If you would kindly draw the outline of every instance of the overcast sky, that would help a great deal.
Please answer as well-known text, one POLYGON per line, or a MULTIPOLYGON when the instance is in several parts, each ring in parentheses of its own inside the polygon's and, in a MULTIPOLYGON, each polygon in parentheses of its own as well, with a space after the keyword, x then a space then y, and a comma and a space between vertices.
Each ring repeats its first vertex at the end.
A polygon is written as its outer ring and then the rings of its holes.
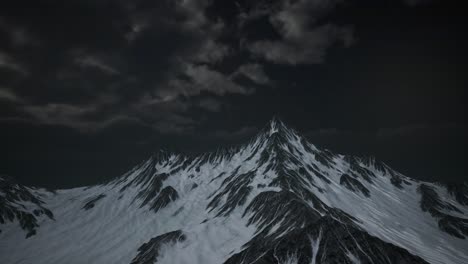
POLYGON ((454 1, 402 0, 353 1, 341 0, 250 1, 202 0, 133 0, 30 1, 16 0, 0 4, 0 173, 11 175, 26 184, 62 188, 95 183, 122 174, 159 148, 188 152, 202 152, 241 142, 252 136, 275 115, 310 139, 312 143, 339 153, 374 155, 406 175, 421 179, 447 181, 465 181, 466 125, 464 114, 468 43, 464 26, 467 22, 463 11, 454 1))

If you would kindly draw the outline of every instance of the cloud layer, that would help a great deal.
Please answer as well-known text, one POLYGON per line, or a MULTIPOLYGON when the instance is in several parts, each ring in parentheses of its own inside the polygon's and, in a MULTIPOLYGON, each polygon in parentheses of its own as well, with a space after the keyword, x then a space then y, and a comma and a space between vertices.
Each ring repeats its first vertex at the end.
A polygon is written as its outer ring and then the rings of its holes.
POLYGON ((271 5, 266 5, 261 2, 238 5, 232 20, 212 14, 213 6, 221 4, 216 1, 201 0, 159 1, 138 0, 133 2, 123 1, 73 2, 69 4, 38 2, 21 9, 22 1, 12 3, 0 12, 0 76, 0 97, 2 102, 15 105, 15 111, 0 115, 1 120, 20 119, 24 121, 67 126, 86 132, 96 131, 111 123, 130 120, 139 122, 163 133, 188 133, 198 126, 205 116, 222 110, 227 103, 226 98, 233 95, 250 96, 258 90, 274 86, 275 80, 264 68, 269 63, 290 65, 323 63, 328 48, 338 42, 347 46, 352 43, 352 29, 347 26, 316 22, 339 4, 334 1, 277 1, 271 5), (276 33, 261 39, 249 39, 246 28, 255 26, 257 19, 267 18, 272 31, 276 33))

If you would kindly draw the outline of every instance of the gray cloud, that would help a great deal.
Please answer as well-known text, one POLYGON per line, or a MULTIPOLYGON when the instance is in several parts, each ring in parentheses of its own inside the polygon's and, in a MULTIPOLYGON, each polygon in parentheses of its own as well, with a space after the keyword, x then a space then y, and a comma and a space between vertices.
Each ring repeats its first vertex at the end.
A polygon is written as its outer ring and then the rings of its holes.
POLYGON ((153 124, 153 128, 161 133, 166 134, 182 134, 192 132, 198 124, 198 122, 192 118, 173 113, 169 113, 171 114, 166 115, 153 124))
POLYGON ((0 86, 0 101, 2 100, 15 103, 22 103, 23 101, 23 99, 18 96, 13 92, 11 90, 0 86))
POLYGON ((304 0, 298 1, 284 1, 278 11, 273 9, 269 15, 270 21, 281 37, 281 40, 262 40, 247 44, 247 49, 255 55, 275 63, 296 65, 297 64, 315 64, 323 62, 328 48, 337 43, 341 43, 346 47, 352 44, 353 40, 353 32, 352 27, 335 25, 330 23, 326 24, 317 24, 317 20, 334 8, 339 1, 330 1, 316 0, 312 1, 304 0))
POLYGON ((243 75, 247 77, 255 83, 264 85, 268 84, 272 82, 268 76, 265 72, 262 65, 258 64, 242 64, 234 74, 235 75, 243 75))
POLYGON ((23 75, 27 75, 28 73, 27 69, 20 63, 13 58, 7 54, 0 51, 0 69, 2 68, 19 73, 23 75))
MULTIPOLYGON (((0 85, 11 88, 0 97, 15 103, 17 107, 13 114, 20 112, 32 122, 67 126, 83 131, 95 131, 116 120, 131 119, 161 132, 181 133, 195 129, 206 116, 224 110, 224 98, 234 95, 248 96, 254 94, 256 90, 275 83, 265 71, 262 64, 251 61, 252 57, 245 56, 245 47, 255 56, 277 63, 295 64, 304 63, 318 63, 322 61, 328 47, 338 42, 350 44, 351 34, 350 29, 332 24, 316 25, 315 20, 336 6, 336 1, 283 1, 277 8, 264 5, 239 15, 238 28, 223 19, 210 17, 207 10, 213 2, 208 0, 160 1, 115 1, 108 5, 98 2, 92 4, 78 3, 72 7, 61 6, 49 9, 41 18, 31 17, 23 21, 21 9, 13 9, 20 14, 0 20, 0 35, 5 30, 9 42, 0 43, 0 68, 21 73, 1 80, 0 85), (242 32, 232 32, 233 28, 242 31, 245 24, 260 16, 269 16, 270 22, 281 36, 282 40, 263 40, 239 46, 238 40, 225 41, 233 34, 241 36, 242 32), (80 14, 88 19, 76 21, 71 14, 80 14), (244 82, 239 76, 247 78, 252 82, 244 82)), ((15 117, 2 113, 3 118, 15 117)))
POLYGON ((219 112, 221 109, 223 105, 220 101, 215 99, 211 97, 207 97, 199 100, 197 103, 200 108, 213 112, 219 112))
POLYGON ((63 125, 75 128, 82 131, 88 131, 95 128, 98 122, 82 119, 85 115, 96 110, 95 106, 82 107, 66 104, 60 104, 50 103, 52 104, 40 105, 27 105, 23 107, 25 113, 29 114, 33 121, 44 124, 51 125, 63 125))
POLYGON ((207 91, 220 96, 231 93, 232 94, 248 94, 252 92, 251 89, 242 86, 233 81, 231 77, 212 69, 205 65, 201 65, 187 64, 183 72, 185 79, 175 79, 169 80, 168 87, 156 91, 157 95, 165 100, 169 100, 179 95, 189 96, 198 95, 203 91, 207 91))
POLYGON ((348 28, 339 27, 331 24, 320 26, 306 32, 298 38, 287 38, 283 41, 259 41, 254 43, 249 46, 249 50, 254 54, 262 57, 267 60, 275 63, 296 65, 297 64, 316 64, 323 63, 328 48, 336 42, 341 41, 347 46, 351 43, 351 39, 352 31, 348 28))
MULTIPOLYGON (((139 0, 132 2, 117 1, 108 6, 97 3, 91 8, 107 14, 105 20, 90 11, 86 4, 78 4, 71 10, 60 8, 64 12, 44 14, 45 19, 38 23, 7 18, 0 20, 0 34, 6 33, 10 43, 0 44, 0 67, 23 74, 25 77, 8 80, 0 80, 0 85, 13 88, 9 90, 1 89, 1 98, 17 104, 17 110, 23 113, 32 122, 67 126, 86 132, 95 131, 122 116, 138 121, 164 133, 190 131, 198 123, 189 117, 191 109, 196 108, 208 112, 220 111, 222 105, 219 98, 231 94, 249 95, 254 89, 236 83, 230 74, 223 72, 212 66, 223 61, 233 50, 219 39, 226 27, 222 21, 209 19, 204 12, 212 1, 196 0, 150 2, 139 0), (31 42, 30 32, 39 32, 40 41, 44 46, 31 48, 27 58, 21 55, 26 54, 18 44, 31 42), (72 21, 66 12, 82 13, 87 21, 72 21), (25 76, 28 71, 21 61, 27 61, 32 77, 25 76), (25 102, 22 97, 33 99, 25 102), (102 100, 109 97, 113 100, 102 100)), ((3 118, 12 118, 6 113, 3 118)))
POLYGON ((119 74, 119 71, 103 61, 103 60, 97 57, 98 56, 89 55, 81 54, 83 55, 78 55, 74 58, 74 62, 79 66, 85 68, 93 68, 103 72, 110 75, 119 74))
POLYGON ((219 62, 230 54, 231 50, 227 45, 224 45, 217 42, 212 39, 208 38, 203 44, 202 42, 199 52, 195 55, 193 57, 193 61, 200 63, 205 63, 210 64, 214 63, 219 62))

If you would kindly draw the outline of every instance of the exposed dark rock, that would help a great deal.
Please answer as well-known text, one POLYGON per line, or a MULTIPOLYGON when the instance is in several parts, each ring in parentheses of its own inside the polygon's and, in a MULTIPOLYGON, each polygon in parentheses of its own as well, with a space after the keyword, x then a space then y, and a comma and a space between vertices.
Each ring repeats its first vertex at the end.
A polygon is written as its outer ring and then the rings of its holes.
POLYGON ((349 162, 349 167, 351 171, 348 173, 354 176, 362 178, 367 181, 367 182, 372 183, 372 178, 376 178, 375 177, 374 173, 367 168, 360 165, 360 161, 355 157, 349 156, 345 156, 345 160, 349 162))
POLYGON ((101 194, 99 195, 94 197, 90 199, 83 205, 82 209, 87 210, 88 210, 94 207, 97 202, 106 196, 105 194, 101 194))
POLYGON ((396 172, 392 171, 391 169, 387 169, 387 170, 390 174, 390 180, 391 184, 400 189, 402 189, 404 188, 402 184, 408 185, 412 184, 408 181, 402 176, 396 172))
MULTIPOLYGON (((173 187, 169 186, 168 186, 161 190, 161 191, 157 196, 151 203, 151 208, 154 212, 158 212, 160 209, 164 208, 171 202, 177 200, 179 196, 177 192, 173 187)), ((140 205, 144 207, 144 204, 140 205)))
POLYGON ((315 177, 318 177, 329 184, 331 182, 322 174, 318 168, 308 167, 311 171, 310 173, 304 166, 302 162, 295 157, 292 153, 295 148, 288 139, 288 137, 294 137, 287 132, 280 130, 278 132, 274 133, 267 139, 265 148, 260 155, 259 167, 260 166, 268 162, 268 166, 265 169, 265 173, 271 171, 275 172, 276 176, 269 185, 271 187, 279 187, 286 190, 290 190, 300 196, 313 202, 317 200, 314 195, 310 195, 309 187, 313 186, 320 189, 315 183, 315 177), (301 168, 298 170, 291 168, 291 164, 301 168))
POLYGON ((176 216, 177 215, 184 210, 184 206, 182 206, 176 210, 172 215, 172 216, 176 216))
POLYGON ((361 158, 361 161, 365 166, 373 168, 371 167, 375 168, 374 169, 383 173, 387 172, 388 167, 387 166, 386 164, 380 161, 378 161, 373 157, 365 157, 361 158))
POLYGON ((301 228, 296 229, 277 239, 273 240, 263 241, 258 240, 255 243, 247 244, 242 251, 230 257, 224 264, 254 263, 259 264, 282 263, 312 263, 321 264, 352 263, 407 264, 428 263, 419 257, 413 255, 404 249, 383 241, 366 233, 350 221, 343 221, 347 216, 338 217, 330 215, 326 215, 318 220, 307 225, 301 228))
POLYGON ((163 183, 169 176, 167 173, 160 173, 162 174, 157 174, 149 178, 148 183, 144 183, 146 187, 141 189, 138 194, 136 198, 139 199, 143 199, 143 202, 141 203, 141 207, 153 201, 158 195, 161 190, 163 183))
POLYGON ((444 213, 447 211, 453 211, 462 214, 461 210, 452 204, 443 200, 438 194, 434 188, 426 184, 422 184, 417 188, 421 195, 421 199, 420 203, 422 211, 428 212, 434 217, 438 219, 438 225, 441 230, 451 235, 461 239, 465 239, 468 235, 468 219, 454 216, 444 213))
POLYGON ((18 221, 22 229, 27 231, 26 238, 36 234, 39 226, 37 217, 44 215, 53 220, 54 218, 52 211, 46 208, 43 201, 35 195, 34 195, 30 189, 19 184, 11 177, 4 176, 0 176, 0 189, 3 195, 0 195, 0 224, 6 223, 7 221, 12 222, 16 220, 18 221), (19 206, 22 202, 26 202, 34 204, 35 208, 30 213, 23 205, 23 208, 19 206))
POLYGON ((244 160, 244 162, 252 160, 253 158, 257 153, 260 147, 260 145, 257 145, 253 151, 252 152, 250 156, 244 160))
POLYGON ((392 175, 390 181, 392 185, 396 186, 396 187, 401 189, 403 188, 402 184, 403 180, 397 175, 392 175))
POLYGON ((468 219, 465 219, 453 216, 447 215, 445 215, 439 220, 438 225, 440 229, 449 234, 453 236, 457 237, 461 239, 465 239, 468 235, 468 219))
POLYGON ((331 168, 334 164, 333 159, 333 155, 330 151, 326 150, 324 150, 320 152, 316 152, 315 159, 323 165, 329 168, 331 168))
MULTIPOLYGON (((221 172, 219 175, 210 180, 210 183, 219 178, 223 176, 226 172, 221 172)), ((239 168, 238 166, 237 171, 239 168)))
MULTIPOLYGON (((131 186, 142 184, 144 184, 151 180, 153 175, 156 174, 156 170, 155 165, 156 167, 156 162, 153 157, 147 161, 136 168, 135 170, 138 169, 142 168, 143 169, 139 174, 139 175, 120 188, 121 193, 131 186)), ((124 177, 122 177, 121 181, 125 180, 130 174, 129 174, 124 177)))
POLYGON ((434 188, 430 186, 425 184, 421 184, 418 188, 418 190, 421 195, 421 200, 420 204, 423 211, 431 213, 432 216, 439 217, 445 213, 440 212, 444 210, 459 212, 457 213, 463 213, 456 206, 448 202, 443 201, 434 188))
POLYGON ((456 199, 461 205, 465 205, 468 206, 468 183, 464 182, 466 183, 452 183, 446 184, 447 191, 448 191, 450 195, 456 199))
MULTIPOLYGON (((337 206, 337 202, 348 197, 346 189, 369 198, 371 185, 373 192, 383 183, 388 184, 389 195, 398 195, 405 184, 410 184, 404 176, 393 171, 387 166, 370 158, 345 157, 345 162, 336 162, 343 156, 320 150, 288 129, 279 121, 274 121, 246 146, 242 145, 200 155, 176 155, 165 152, 159 152, 124 176, 110 183, 112 188, 120 191, 118 199, 128 194, 128 188, 132 189, 129 195, 137 194, 133 202, 157 212, 155 221, 177 216, 177 224, 183 224, 179 219, 193 217, 196 222, 202 221, 202 228, 188 226, 196 237, 205 237, 199 233, 216 229, 205 230, 214 216, 204 211, 192 215, 199 204, 208 203, 206 210, 215 213, 215 223, 226 223, 227 232, 232 228, 241 231, 246 227, 233 225, 243 225, 243 221, 236 221, 238 216, 229 219, 229 215, 236 209, 240 211, 250 230, 255 229, 255 233, 239 250, 237 246, 229 253, 225 251, 232 245, 226 239, 215 240, 228 256, 225 264, 273 264, 296 263, 302 264, 367 263, 391 264, 427 263, 422 259, 413 255, 406 250, 375 237, 366 232, 365 219, 357 220, 359 210, 350 205, 349 212, 356 213, 356 218, 340 210, 328 206, 337 206), (185 183, 183 202, 177 202, 179 195, 174 187, 168 186, 166 179, 180 176, 185 183), (208 170, 221 173, 208 179, 206 174, 208 170), (238 163, 238 157, 247 157, 248 165, 238 163), (340 173, 340 186, 335 183, 335 173, 340 173), (195 208, 190 199, 207 199, 208 201, 195 201, 195 208), (197 188, 199 184, 203 185, 195 192, 185 192, 197 188), (228 161, 237 154, 235 162, 228 161), (260 183, 256 181, 256 177, 265 180, 260 183), (253 189, 260 193, 253 197, 253 189), (204 190, 213 190, 208 194, 204 195, 204 190), (342 193, 344 197, 331 197, 342 193), (380 183, 373 187, 373 181, 380 183), (381 176, 386 178, 381 182, 381 176)), ((437 220, 440 230, 463 240, 468 234, 468 219, 462 218, 462 206, 468 204, 467 185, 447 186, 450 197, 429 183, 418 186, 421 194, 421 208, 437 220)), ((27 233, 27 237, 36 235, 39 217, 46 215, 52 219, 52 213, 46 209, 34 190, 24 187, 25 192, 17 192, 19 187, 8 183, 6 189, 13 188, 18 201, 31 201, 39 206, 27 212, 19 207, 13 207, 8 197, 0 195, 0 223, 7 221, 17 221, 27 233)), ((160 261, 162 250, 186 239, 182 231, 178 230, 154 237, 139 247, 131 264, 154 263, 160 261)), ((81 207, 86 210, 99 206, 106 194, 91 196, 81 207)), ((419 235, 420 229, 410 225, 410 229, 419 235)), ((377 215, 393 208, 389 205, 377 215)), ((79 200, 81 196, 75 195, 70 200, 79 200)), ((402 239, 411 239, 410 236, 401 235, 402 239)), ((394 237, 383 232, 382 237, 394 237)), ((372 201, 363 197, 362 202, 372 201)))
POLYGON ((316 165, 312 163, 311 165, 307 165, 307 168, 312 172, 314 176, 319 178, 326 182, 326 183, 330 184, 331 182, 320 170, 316 165))
POLYGON ((366 197, 370 197, 370 192, 359 180, 355 179, 347 174, 343 174, 340 178, 340 184, 344 186, 348 189, 354 192, 360 192, 366 196, 366 197))
POLYGON ((251 171, 243 174, 237 175, 237 169, 234 173, 224 180, 219 190, 210 202, 207 207, 211 211, 220 206, 218 212, 217 215, 218 216, 224 215, 225 216, 230 214, 236 207, 244 204, 246 200, 252 189, 249 185, 255 176, 256 171, 251 171), (226 200, 222 206, 219 205, 221 204, 221 200, 225 197, 226 200))
MULTIPOLYGON (((312 208, 302 199, 301 199, 291 192, 285 191, 276 192, 271 191, 261 193, 255 197, 245 210, 243 214, 244 217, 249 217, 248 224, 249 225, 255 224, 260 232, 258 234, 256 239, 267 240, 269 236, 275 237, 287 231, 304 225, 320 218, 319 211, 312 208), (279 228, 272 230, 275 226, 279 228)), ((323 208, 319 208, 319 210, 324 210, 323 208)), ((320 205, 324 207, 326 205, 320 205)))
POLYGON ((152 264, 156 263, 160 254, 160 250, 163 245, 172 245, 178 242, 185 241, 186 237, 181 230, 176 230, 178 231, 173 231, 153 238, 148 241, 138 248, 138 253, 135 257, 130 264, 152 264))

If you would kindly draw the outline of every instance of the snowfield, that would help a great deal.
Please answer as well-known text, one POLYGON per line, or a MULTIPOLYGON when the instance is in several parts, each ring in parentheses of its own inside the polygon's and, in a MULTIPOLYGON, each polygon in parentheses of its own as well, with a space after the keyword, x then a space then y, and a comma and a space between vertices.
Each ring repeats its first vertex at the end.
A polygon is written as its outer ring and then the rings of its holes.
POLYGON ((418 181, 400 174, 384 164, 373 159, 339 155, 317 148, 280 121, 275 119, 256 136, 243 145, 193 157, 160 151, 124 175, 104 184, 79 188, 51 191, 23 186, 8 178, 0 178, 0 263, 32 263, 36 264, 71 263, 168 263, 172 264, 273 263, 421 263, 456 264, 468 263, 468 185, 450 186, 418 181))

